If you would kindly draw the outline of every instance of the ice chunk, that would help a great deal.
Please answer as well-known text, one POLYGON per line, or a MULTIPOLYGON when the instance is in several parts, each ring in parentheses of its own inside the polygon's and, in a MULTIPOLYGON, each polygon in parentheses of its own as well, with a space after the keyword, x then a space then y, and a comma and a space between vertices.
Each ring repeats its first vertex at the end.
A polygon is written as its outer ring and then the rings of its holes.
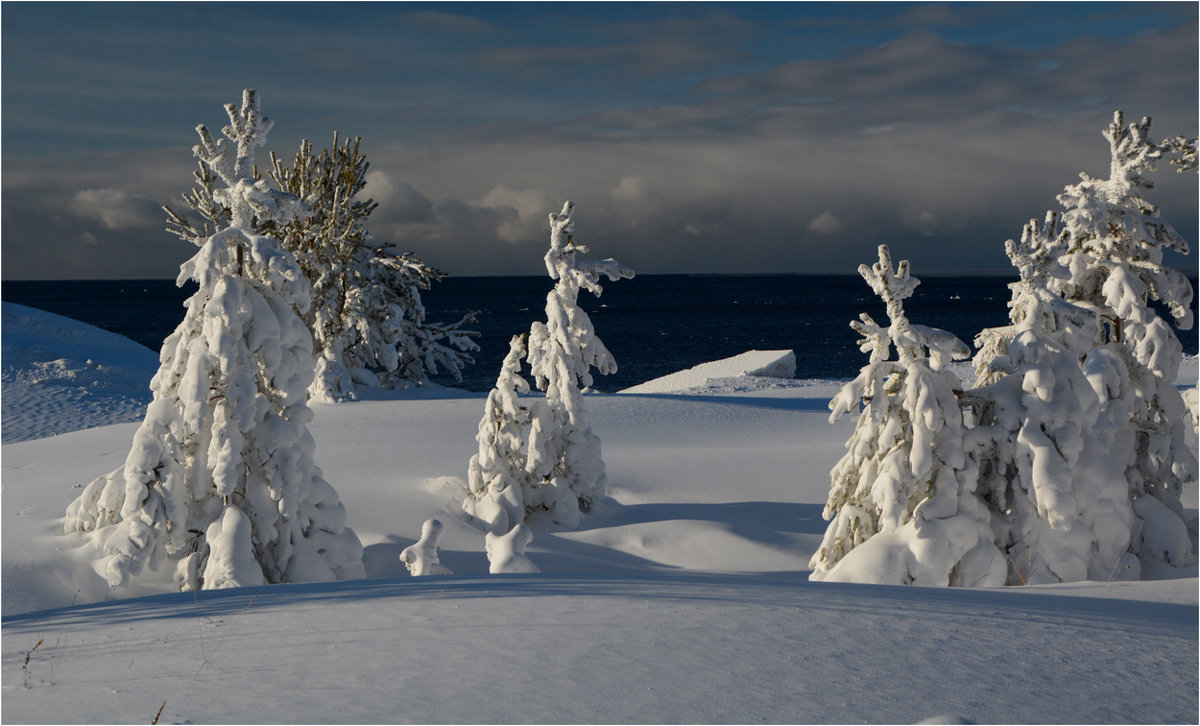
POLYGON ((765 351, 751 350, 737 356, 702 364, 625 389, 620 393, 634 393, 639 394, 680 392, 705 385, 712 379, 736 378, 749 376, 754 377, 795 378, 796 372, 795 353, 791 350, 777 350, 765 351))

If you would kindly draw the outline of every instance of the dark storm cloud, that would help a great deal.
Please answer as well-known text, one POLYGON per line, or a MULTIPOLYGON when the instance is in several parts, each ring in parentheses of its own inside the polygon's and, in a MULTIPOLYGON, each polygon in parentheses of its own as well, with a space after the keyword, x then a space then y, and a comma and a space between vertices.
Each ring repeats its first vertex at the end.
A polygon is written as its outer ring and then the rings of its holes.
POLYGON ((479 63, 528 76, 552 76, 581 67, 602 67, 605 73, 630 74, 649 76, 686 72, 705 69, 733 61, 748 61, 755 57, 749 52, 713 45, 691 35, 658 35, 653 37, 638 37, 622 43, 591 46, 570 45, 530 47, 497 47, 480 50, 477 56, 479 63))
MULTIPOLYGON (((6 20, 4 32, 4 277, 172 277, 192 250, 165 233, 157 203, 175 204, 190 183, 195 123, 218 128, 243 85, 256 85, 276 126, 267 145, 289 160, 301 137, 326 146, 334 129, 360 136, 372 168, 366 193, 381 203, 371 222, 376 239, 408 249, 452 274, 540 273, 549 212, 574 199, 579 239, 643 272, 722 271, 851 272, 885 241, 920 271, 1008 268, 1002 243, 1047 209, 1081 170, 1106 173, 1109 149, 1100 134, 1115 108, 1154 116, 1154 135, 1196 134, 1196 24, 1167 5, 1065 13, 1051 29, 1045 22, 1056 6, 958 5, 849 6, 787 3, 766 5, 529 5, 433 6, 404 14, 387 5, 298 5, 282 16, 267 5, 249 6, 233 32, 215 34, 199 20, 175 33, 150 33, 136 58, 80 29, 63 33, 74 45, 54 42, 53 34, 6 20), (244 68, 213 52, 249 43, 257 38, 244 68), (1090 31, 1077 37, 1069 31, 1076 22, 1090 31), (202 73, 187 65, 203 56, 202 73)), ((1153 198, 1186 238, 1196 240, 1196 177, 1163 172, 1153 198)), ((172 7, 154 6, 158 32, 168 25, 172 7)))

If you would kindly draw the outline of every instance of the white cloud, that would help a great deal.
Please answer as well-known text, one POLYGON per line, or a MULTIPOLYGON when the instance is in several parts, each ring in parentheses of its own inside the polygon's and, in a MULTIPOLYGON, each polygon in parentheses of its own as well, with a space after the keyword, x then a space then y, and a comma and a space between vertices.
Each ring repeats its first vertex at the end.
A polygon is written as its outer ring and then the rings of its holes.
POLYGON ((406 182, 394 180, 388 173, 380 171, 369 171, 365 178, 365 186, 359 195, 360 199, 370 198, 379 204, 378 217, 383 223, 400 224, 432 221, 433 204, 431 200, 415 188, 406 182))
POLYGON ((157 204, 148 198, 111 188, 84 189, 75 194, 70 203, 70 210, 74 215, 87 219, 98 221, 108 230, 121 231, 149 225, 160 222, 157 204))
POLYGON ((630 203, 640 201, 646 194, 648 190, 648 186, 646 180, 643 176, 627 176, 622 178, 611 192, 611 197, 616 201, 622 203, 630 203))
POLYGON ((938 216, 928 209, 917 210, 913 209, 904 213, 903 218, 903 222, 906 227, 917 232, 926 237, 931 237, 937 233, 939 225, 939 221, 938 216))
POLYGON ((561 207, 555 204, 545 192, 537 189, 514 190, 504 185, 497 185, 475 204, 477 206, 508 213, 497 226, 496 232, 499 237, 510 244, 517 244, 529 241, 539 228, 545 228, 547 215, 561 207))
POLYGON ((840 220, 830 211, 826 210, 810 221, 806 228, 808 231, 818 235, 825 236, 837 234, 843 230, 843 226, 840 220))

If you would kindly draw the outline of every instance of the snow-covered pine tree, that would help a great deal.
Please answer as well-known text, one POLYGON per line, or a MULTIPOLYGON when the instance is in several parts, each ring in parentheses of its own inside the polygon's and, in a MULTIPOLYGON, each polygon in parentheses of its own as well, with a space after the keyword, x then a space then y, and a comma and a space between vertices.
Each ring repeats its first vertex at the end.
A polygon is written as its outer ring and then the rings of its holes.
POLYGON ((1129 546, 1133 516, 1123 472, 1119 427, 1110 419, 1121 403, 1100 397, 1081 367, 1079 350, 1087 350, 1099 328, 1094 312, 1075 306, 1049 291, 1049 280, 1065 280, 1070 273, 1057 261, 1066 248, 1067 236, 1053 211, 1040 226, 1034 219, 1026 227, 1019 243, 1009 239, 1005 249, 1021 275, 1009 304, 1012 326, 983 332, 976 341, 986 340, 975 360, 981 385, 964 397, 973 410, 975 425, 967 434, 969 456, 979 463, 979 491, 991 507, 996 543, 1008 562, 1008 585, 1110 578, 1122 564, 1132 569, 1136 562, 1123 557, 1129 546), (993 341, 1006 339, 1003 351, 993 341))
MULTIPOLYGON (((271 154, 270 178, 282 189, 303 199, 310 212, 281 224, 265 218, 255 219, 256 232, 273 236, 296 257, 313 290, 313 306, 301 314, 313 333, 317 352, 317 371, 310 389, 311 399, 329 402, 356 397, 356 385, 387 388, 406 382, 418 384, 444 369, 460 381, 462 368, 474 362, 468 351, 479 350, 473 338, 479 333, 464 328, 475 321, 475 312, 452 324, 428 321, 420 294, 446 275, 408 252, 398 252, 389 244, 375 244, 365 222, 378 205, 372 200, 357 199, 365 184, 369 164, 360 150, 361 138, 340 142, 335 132, 333 146, 314 156, 311 143, 304 140, 291 166, 271 154)), ((196 226, 184 215, 166 207, 175 234, 194 242, 228 219, 228 212, 212 200, 213 175, 202 163, 193 189, 183 200, 200 215, 202 226, 196 226)))
POLYGON ((152 380, 153 399, 135 436, 124 467, 93 481, 67 510, 66 531, 86 533, 100 551, 96 568, 114 588, 169 561, 180 589, 207 589, 267 583, 344 579, 364 576, 362 549, 336 493, 313 463, 314 441, 307 428, 312 416, 305 396, 314 371, 312 336, 296 312, 310 305, 310 289, 293 256, 270 237, 254 232, 256 218, 284 221, 305 212, 301 201, 254 179, 254 150, 263 145, 273 122, 261 115, 255 91, 245 90, 241 108, 227 104, 230 124, 222 130, 227 139, 214 140, 205 125, 197 128, 202 143, 193 149, 208 171, 207 196, 212 202, 212 234, 192 237, 201 250, 181 267, 179 283, 191 278, 200 288, 187 302, 184 320, 162 345, 160 369, 152 380))
POLYGON ((452 324, 428 322, 420 294, 446 275, 408 252, 398 252, 389 244, 375 244, 365 222, 378 205, 374 200, 357 198, 365 185, 369 164, 360 150, 361 138, 341 142, 335 132, 332 147, 314 156, 311 144, 305 139, 292 164, 286 166, 273 153, 270 176, 282 189, 297 195, 312 209, 311 215, 268 230, 295 254, 314 291, 314 305, 305 319, 312 329, 318 352, 317 373, 309 393, 314 400, 333 401, 355 397, 355 384, 388 388, 404 382, 420 384, 443 369, 461 381, 461 369, 475 361, 467 352, 479 350, 472 337, 479 334, 463 327, 475 322, 475 312, 452 324))
POLYGON ((477 432, 478 451, 470 460, 468 474, 468 492, 462 504, 463 511, 483 524, 490 533, 503 534, 525 520, 525 495, 530 486, 530 478, 527 471, 526 444, 531 418, 531 407, 545 407, 544 399, 519 399, 518 394, 529 392, 529 384, 520 374, 521 361, 526 351, 525 334, 512 337, 509 351, 502 364, 495 386, 489 394, 477 432))
MULTIPOLYGON (((1130 417, 1123 425, 1132 437, 1125 473, 1137 518, 1133 545, 1143 565, 1164 563, 1176 567, 1195 563, 1195 554, 1185 531, 1180 495, 1184 488, 1197 485, 1197 461, 1187 442, 1191 434, 1185 402, 1175 385, 1183 349, 1170 326, 1159 315, 1152 302, 1166 306, 1181 329, 1192 328, 1191 306, 1193 291, 1185 274, 1162 263, 1165 249, 1187 254, 1190 246, 1141 194, 1154 186, 1148 176, 1164 153, 1163 147, 1149 141, 1150 118, 1127 124, 1119 110, 1104 135, 1110 144, 1111 158, 1109 179, 1097 179, 1085 173, 1058 197, 1069 247, 1061 260, 1071 273, 1067 279, 1050 281, 1049 287, 1070 303, 1092 310, 1106 324, 1094 342, 1090 376, 1103 401, 1127 397, 1130 417)), ((1184 151, 1182 169, 1192 168, 1184 151)))
POLYGON ((850 325, 864 337, 859 347, 871 357, 856 379, 843 387, 830 403, 832 423, 847 413, 857 417, 856 429, 847 444, 848 451, 831 472, 831 489, 823 515, 830 523, 822 543, 810 562, 812 579, 940 586, 1002 585, 1005 577, 1005 561, 993 543, 988 509, 975 490, 976 471, 965 453, 962 414, 955 392, 962 384, 943 364, 969 355, 966 345, 946 331, 911 324, 905 316, 902 301, 910 296, 920 281, 910 275, 907 260, 893 270, 888 246, 879 246, 879 261, 872 267, 860 266, 859 272, 887 306, 890 325, 883 328, 865 313, 850 325), (894 346, 897 358, 889 357, 894 346))
POLYGON ((592 385, 591 367, 606 375, 617 371, 616 362, 596 333, 588 315, 577 305, 580 289, 601 296, 600 276, 613 280, 633 278, 634 272, 612 260, 577 259, 577 253, 586 253, 588 248, 575 242, 573 234, 573 202, 567 201, 559 214, 550 213, 550 247, 544 259, 549 276, 557 282, 547 297, 545 323, 535 321, 529 334, 527 359, 537 388, 545 392, 545 405, 532 409, 526 452, 530 485, 523 499, 527 512, 545 509, 556 523, 572 528, 577 527, 581 516, 604 491, 606 480, 600 442, 587 421, 582 392, 592 385))

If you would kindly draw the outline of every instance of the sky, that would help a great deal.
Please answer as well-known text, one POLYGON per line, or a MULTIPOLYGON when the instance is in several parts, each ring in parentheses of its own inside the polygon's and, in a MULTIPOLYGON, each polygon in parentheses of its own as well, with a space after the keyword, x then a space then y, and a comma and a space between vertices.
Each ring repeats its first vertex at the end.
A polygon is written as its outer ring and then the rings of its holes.
MULTIPOLYGON (((1041 218, 1081 171, 1107 176, 1109 148, 1101 134, 1118 108, 1132 118, 1150 115, 1155 138, 1198 134, 1198 3, 1108 3, 45 3, 5 2, 0 17, 2 279, 173 278, 195 248, 164 231, 163 203, 180 208, 195 166, 196 125, 219 129, 228 121, 222 107, 253 87, 274 126, 265 148, 290 159, 303 138, 327 147, 335 133, 360 137, 371 168, 365 193, 380 204, 368 223, 376 241, 393 243, 452 275, 542 274, 549 213, 574 200, 576 240, 643 273, 852 273, 884 242, 919 275, 1012 271, 1002 249, 1030 218, 1041 218)), ((1178 175, 1164 164, 1150 199, 1189 242, 1197 241, 1197 175, 1178 175)), ((1171 262, 1195 270, 1194 255, 1171 262)))

